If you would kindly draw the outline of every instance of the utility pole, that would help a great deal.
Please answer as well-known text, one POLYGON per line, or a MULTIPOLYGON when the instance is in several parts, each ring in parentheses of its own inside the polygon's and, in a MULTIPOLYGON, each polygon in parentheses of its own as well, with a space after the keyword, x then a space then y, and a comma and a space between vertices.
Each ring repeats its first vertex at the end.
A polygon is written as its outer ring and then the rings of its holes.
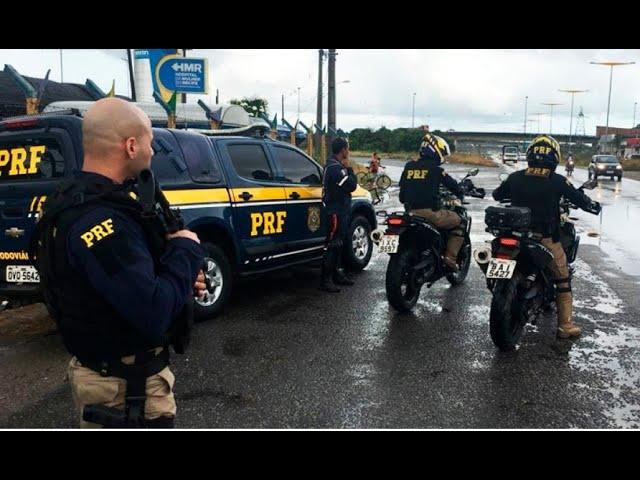
POLYGON ((281 121, 284 122, 284 94, 282 94, 281 99, 281 121))
MULTIPOLYGON (((181 103, 186 104, 186 98, 187 100, 186 93, 182 93, 181 96, 181 103)), ((186 58, 187 54, 187 49, 183 49, 183 58, 186 58)))
POLYGON ((526 137, 527 117, 527 112, 528 96, 525 96, 525 101, 524 116, 523 141, 523 150, 524 152, 526 141, 526 137))
POLYGON ((415 126, 415 102, 416 94, 414 91, 412 101, 412 128, 416 127, 415 126))
POLYGON ((62 49, 59 49, 60 60, 61 78, 61 83, 64 83, 63 74, 63 64, 62 49))
POLYGON ((219 89, 216 89, 216 97, 215 101, 216 105, 219 104, 219 89))
POLYGON ((605 135, 608 135, 609 121, 610 107, 611 99, 612 83, 613 67, 617 66, 635 64, 635 62, 590 62, 591 64, 609 66, 610 68, 610 73, 609 90, 607 112, 607 117, 606 122, 605 135))
POLYGON ((317 104, 317 109, 316 124, 318 128, 322 128, 323 116, 323 66, 324 50, 321 49, 317 52, 319 53, 318 70, 318 81, 317 104))
MULTIPOLYGON (((336 53, 335 49, 329 49, 328 62, 328 127, 334 131, 336 130, 336 99, 335 95, 336 91, 335 78, 335 62, 336 53)), ((328 139, 333 140, 331 133, 328 139)))
POLYGON ((133 102, 136 102, 136 96, 134 76, 133 65, 133 61, 131 51, 131 49, 126 49, 127 53, 127 57, 129 73, 129 78, 131 89, 131 98, 133 102))
POLYGON ((575 93, 583 93, 589 91, 587 90, 566 89, 562 89, 558 91, 572 94, 571 95, 571 109, 570 118, 569 139, 569 145, 571 144, 572 138, 572 123, 573 115, 574 99, 575 93))
POLYGON ((299 121, 300 117, 300 91, 301 87, 297 87, 298 95, 298 102, 297 117, 297 121, 299 121))
POLYGON ((540 103, 543 105, 550 106, 550 116, 549 131, 549 135, 552 135, 552 123, 553 111, 553 107, 559 105, 563 105, 560 103, 554 103, 550 102, 548 103, 540 103))
POLYGON ((633 122, 632 128, 635 129, 636 127, 636 112, 637 102, 635 102, 634 105, 633 122))

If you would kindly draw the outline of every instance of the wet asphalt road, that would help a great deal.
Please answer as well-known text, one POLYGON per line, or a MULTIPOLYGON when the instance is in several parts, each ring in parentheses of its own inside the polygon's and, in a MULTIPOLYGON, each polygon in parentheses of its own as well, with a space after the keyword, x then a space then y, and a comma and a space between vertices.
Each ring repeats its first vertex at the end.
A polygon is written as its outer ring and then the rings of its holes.
MULTIPOLYGON (((490 297, 479 269, 473 264, 465 284, 452 289, 445 278, 423 293, 413 314, 397 315, 385 302, 384 277, 388 256, 375 252, 369 267, 356 277, 356 285, 333 295, 317 291, 318 269, 304 268, 272 274, 243 282, 236 290, 226 313, 217 319, 197 325, 191 350, 184 356, 173 356, 179 414, 176 426, 183 428, 506 428, 640 427, 640 301, 637 297, 640 277, 627 275, 596 245, 583 245, 575 265, 576 319, 585 329, 581 340, 556 340, 554 314, 541 318, 537 327, 529 327, 517 352, 500 354, 489 339, 488 320, 490 297)), ((17 343, 0 342, 0 428, 74 427, 76 420, 68 385, 63 379, 67 357, 58 335, 37 336, 17 343)), ((472 199, 474 248, 490 237, 484 232, 483 209, 491 203, 490 194, 483 200, 472 199)), ((495 187, 500 169, 483 168, 475 183, 490 190, 495 187)), ((395 192, 385 204, 385 209, 397 204, 395 192)), ((449 171, 459 177, 464 168, 454 165, 449 171)))

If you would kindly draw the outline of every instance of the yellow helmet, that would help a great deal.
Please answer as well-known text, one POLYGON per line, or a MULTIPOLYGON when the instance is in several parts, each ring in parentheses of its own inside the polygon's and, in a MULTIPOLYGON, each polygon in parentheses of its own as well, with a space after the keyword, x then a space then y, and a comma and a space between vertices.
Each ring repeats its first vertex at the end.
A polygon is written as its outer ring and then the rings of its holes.
POLYGON ((447 156, 451 153, 448 143, 442 138, 436 135, 430 133, 426 133, 422 141, 419 152, 421 158, 430 158, 435 160, 441 164, 447 156))
POLYGON ((535 138, 528 147, 526 153, 526 158, 529 165, 533 167, 543 167, 555 169, 561 160, 561 154, 560 145, 553 137, 546 135, 542 135, 535 138))

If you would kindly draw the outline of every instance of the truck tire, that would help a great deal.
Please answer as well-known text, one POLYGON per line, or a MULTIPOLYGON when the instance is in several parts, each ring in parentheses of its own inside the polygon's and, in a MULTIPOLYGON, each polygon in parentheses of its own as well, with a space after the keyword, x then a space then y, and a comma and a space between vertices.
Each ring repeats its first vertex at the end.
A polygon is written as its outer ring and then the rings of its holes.
POLYGON ((229 298, 231 293, 233 282, 233 273, 229 260, 225 251, 215 244, 203 241, 202 246, 205 251, 205 275, 209 278, 212 288, 205 295, 202 300, 196 299, 194 306, 194 314, 196 322, 212 318, 219 314, 223 309, 229 298))
POLYGON ((368 265, 372 255, 373 247, 373 242, 370 236, 371 232, 371 225, 365 217, 360 215, 355 215, 351 221, 346 240, 346 244, 343 253, 345 266, 351 271, 361 271, 368 265))

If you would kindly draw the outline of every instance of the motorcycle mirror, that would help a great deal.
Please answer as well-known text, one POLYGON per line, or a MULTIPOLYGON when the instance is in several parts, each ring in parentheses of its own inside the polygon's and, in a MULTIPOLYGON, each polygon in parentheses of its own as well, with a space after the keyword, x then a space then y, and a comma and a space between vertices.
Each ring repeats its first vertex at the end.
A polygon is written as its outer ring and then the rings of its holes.
POLYGON ((500 181, 503 182, 508 178, 508 174, 504 173, 501 173, 499 176, 500 181))
POLYGON ((467 175, 470 176, 475 176, 479 173, 479 169, 477 168, 470 170, 467 175))
POLYGON ((590 190, 594 189, 597 185, 598 184, 597 179, 591 179, 593 180, 589 180, 583 184, 580 188, 588 190, 590 190))

